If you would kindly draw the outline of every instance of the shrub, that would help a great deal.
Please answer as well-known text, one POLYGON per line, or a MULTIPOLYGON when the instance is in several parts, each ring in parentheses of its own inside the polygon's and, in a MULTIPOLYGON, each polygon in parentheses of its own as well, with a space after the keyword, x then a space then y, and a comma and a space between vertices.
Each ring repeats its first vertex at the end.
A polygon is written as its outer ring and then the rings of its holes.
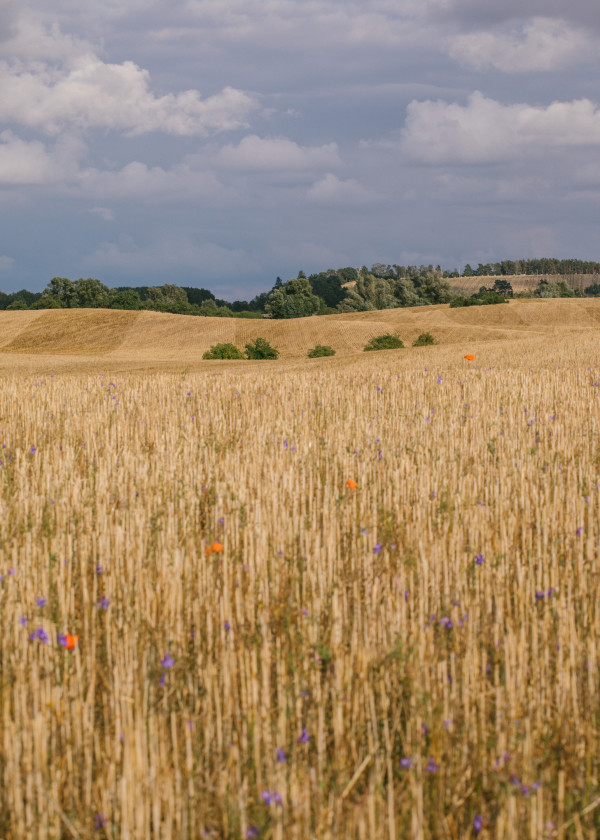
POLYGON ((509 302, 504 296, 492 290, 479 290, 481 291, 471 297, 459 296, 453 299, 450 304, 450 308, 454 308, 470 306, 500 304, 505 304, 509 302))
POLYGON ((430 333, 426 332, 420 334, 413 344, 413 347, 427 346, 436 344, 436 341, 430 333))
POLYGON ((390 349, 396 349, 403 348, 404 344, 398 335, 388 333, 372 338, 364 348, 364 351, 372 351, 390 349))
POLYGON ((325 345, 317 344, 315 347, 308 351, 308 358, 316 358, 330 356, 334 356, 336 351, 329 345, 325 345))
POLYGON ((242 352, 234 345, 230 343, 220 343, 213 346, 203 354, 203 359, 222 359, 231 360, 242 359, 244 358, 242 352))
POLYGON ((259 337, 254 342, 250 342, 245 345, 246 355, 247 359, 277 359, 279 355, 279 351, 275 348, 265 339, 259 337))
POLYGON ((587 296, 598 297, 600 296, 600 284, 594 283, 585 288, 585 293, 587 296))
POLYGON ((23 301, 19 299, 16 299, 9 304, 6 308, 8 310, 27 310, 28 308, 27 304, 23 301))

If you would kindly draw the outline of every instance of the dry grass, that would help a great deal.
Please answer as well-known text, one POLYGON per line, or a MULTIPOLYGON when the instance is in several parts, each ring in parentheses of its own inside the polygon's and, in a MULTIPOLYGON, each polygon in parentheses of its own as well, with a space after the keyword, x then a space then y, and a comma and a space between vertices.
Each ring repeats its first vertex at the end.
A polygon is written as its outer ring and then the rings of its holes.
MULTIPOLYGON (((466 277, 454 278, 449 280, 453 288, 458 291, 470 294, 477 292, 481 286, 492 287, 499 276, 466 277)), ((510 282, 515 293, 524 291, 533 292, 538 286, 539 282, 543 277, 550 282, 556 279, 557 275, 510 275, 502 278, 510 282)), ((588 274, 566 274, 561 276, 572 289, 581 291, 598 280, 597 276, 588 274)))
POLYGON ((225 323, 142 313, 111 333, 119 345, 95 359, 48 316, 42 354, 34 355, 35 319, 23 312, 23 332, 11 328, 0 390, 0 566, 1 748, 0 836, 7 838, 246 838, 332 838, 474 838, 473 819, 482 817, 484 838, 594 837, 598 825, 600 581, 597 566, 600 535, 599 350, 597 327, 600 303, 577 301, 521 301, 475 311, 440 308, 314 319, 288 324, 225 323), (280 362, 201 363, 199 358, 210 342, 263 335, 283 349, 280 362), (393 326, 406 343, 426 328, 443 341, 435 347, 356 355, 364 340, 393 326), (316 341, 332 344, 341 356, 311 361, 301 358, 316 341), (80 635, 72 653, 57 643, 57 633, 80 635), (85 373, 68 373, 69 365, 85 365, 85 373), (224 550, 206 554, 215 541, 224 550))

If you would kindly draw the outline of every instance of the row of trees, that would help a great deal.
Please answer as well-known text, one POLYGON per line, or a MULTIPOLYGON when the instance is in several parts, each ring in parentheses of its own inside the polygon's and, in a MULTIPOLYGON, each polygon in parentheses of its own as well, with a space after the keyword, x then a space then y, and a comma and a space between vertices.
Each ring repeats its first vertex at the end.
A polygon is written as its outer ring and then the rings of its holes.
MULTIPOLYGON (((279 319, 294 318, 343 312, 353 312, 447 303, 457 297, 451 285, 452 275, 442 271, 439 266, 404 266, 376 263, 372 267, 331 269, 307 277, 303 271, 285 283, 279 276, 272 288, 249 301, 241 300, 230 302, 218 299, 207 289, 174 285, 109 288, 96 278, 72 280, 62 277, 54 277, 40 294, 25 290, 9 295, 0 292, 0 309, 101 308, 136 310, 143 309, 199 316, 260 318, 264 315, 279 319)), ((531 294, 540 297, 567 297, 575 294, 561 275, 548 272, 540 280, 538 288, 531 294)), ((513 290, 506 273, 499 272, 491 289, 482 286, 478 295, 487 292, 512 298, 513 290)), ((587 296, 600 296, 600 284, 592 283, 584 290, 587 296)), ((490 276, 491 265, 481 265, 472 275, 490 276)), ((523 263, 495 264, 507 270, 523 263)), ((600 264, 578 263, 577 267, 597 265, 600 273, 600 264)), ((527 261, 528 269, 533 264, 545 261, 527 261)))

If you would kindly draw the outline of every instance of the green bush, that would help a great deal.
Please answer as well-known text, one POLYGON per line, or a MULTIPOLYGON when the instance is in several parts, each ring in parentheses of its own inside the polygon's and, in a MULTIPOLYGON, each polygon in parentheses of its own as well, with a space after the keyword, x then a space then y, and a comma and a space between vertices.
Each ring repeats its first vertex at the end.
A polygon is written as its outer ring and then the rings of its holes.
POLYGON ((243 359, 244 357, 241 351, 234 345, 230 343, 220 343, 213 346, 203 354, 203 359, 221 359, 232 360, 243 359))
POLYGON ((413 347, 427 346, 436 344, 436 341, 430 333, 426 332, 420 334, 413 344, 413 347))
POLYGON ((277 359, 279 355, 279 351, 275 348, 265 339, 259 337, 254 342, 250 342, 245 345, 246 355, 248 359, 258 360, 269 359, 277 359))
POLYGON ((318 344, 315 347, 308 351, 308 358, 317 358, 322 357, 331 356, 335 355, 335 350, 331 346, 318 344))
POLYGON ((404 344, 398 335, 388 333, 372 338, 364 348, 364 351, 371 351, 403 348, 404 344))
POLYGON ((6 310, 27 310, 28 308, 27 304, 23 301, 19 299, 16 299, 9 304, 6 308, 6 310))

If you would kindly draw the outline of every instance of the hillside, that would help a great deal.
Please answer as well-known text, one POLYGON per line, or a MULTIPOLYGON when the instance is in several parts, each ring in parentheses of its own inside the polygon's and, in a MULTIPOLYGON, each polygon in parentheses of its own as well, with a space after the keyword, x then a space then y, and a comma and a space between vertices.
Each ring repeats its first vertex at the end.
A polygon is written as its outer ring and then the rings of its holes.
MULTIPOLYGON (((280 349, 281 356, 276 365, 288 362, 312 364, 306 358, 307 351, 317 343, 333 345, 337 353, 335 359, 323 360, 327 364, 336 364, 356 358, 371 337, 388 332, 398 332, 407 349, 422 331, 432 332, 440 347, 402 353, 402 362, 408 363, 414 353, 423 352, 439 354, 451 349, 453 357, 460 348, 484 345, 505 345, 505 351, 513 351, 515 342, 522 344, 522 351, 544 344, 551 335, 553 346, 575 333, 580 336, 587 333, 595 342, 600 321, 600 299, 547 299, 543 300, 514 300, 505 305, 451 309, 446 305, 342 314, 283 321, 190 317, 144 311, 90 310, 0 311, 0 371, 53 368, 57 370, 108 369, 219 369, 224 363, 202 361, 202 353, 217 342, 232 342, 241 348, 250 340, 262 335, 280 349)), ((229 370, 237 363, 226 363, 229 370)))
MULTIPOLYGON (((550 282, 557 279, 557 275, 529 275, 521 274, 502 277, 494 275, 463 277, 453 278, 449 280, 453 289, 459 293, 473 294, 479 291, 481 285, 491 289, 497 279, 507 280, 511 285, 515 293, 522 292, 533 292, 538 286, 541 279, 546 279, 550 282)), ((598 281, 598 275, 588 274, 575 274, 569 275, 565 274, 561 276, 573 290, 582 292, 589 286, 598 281)))

